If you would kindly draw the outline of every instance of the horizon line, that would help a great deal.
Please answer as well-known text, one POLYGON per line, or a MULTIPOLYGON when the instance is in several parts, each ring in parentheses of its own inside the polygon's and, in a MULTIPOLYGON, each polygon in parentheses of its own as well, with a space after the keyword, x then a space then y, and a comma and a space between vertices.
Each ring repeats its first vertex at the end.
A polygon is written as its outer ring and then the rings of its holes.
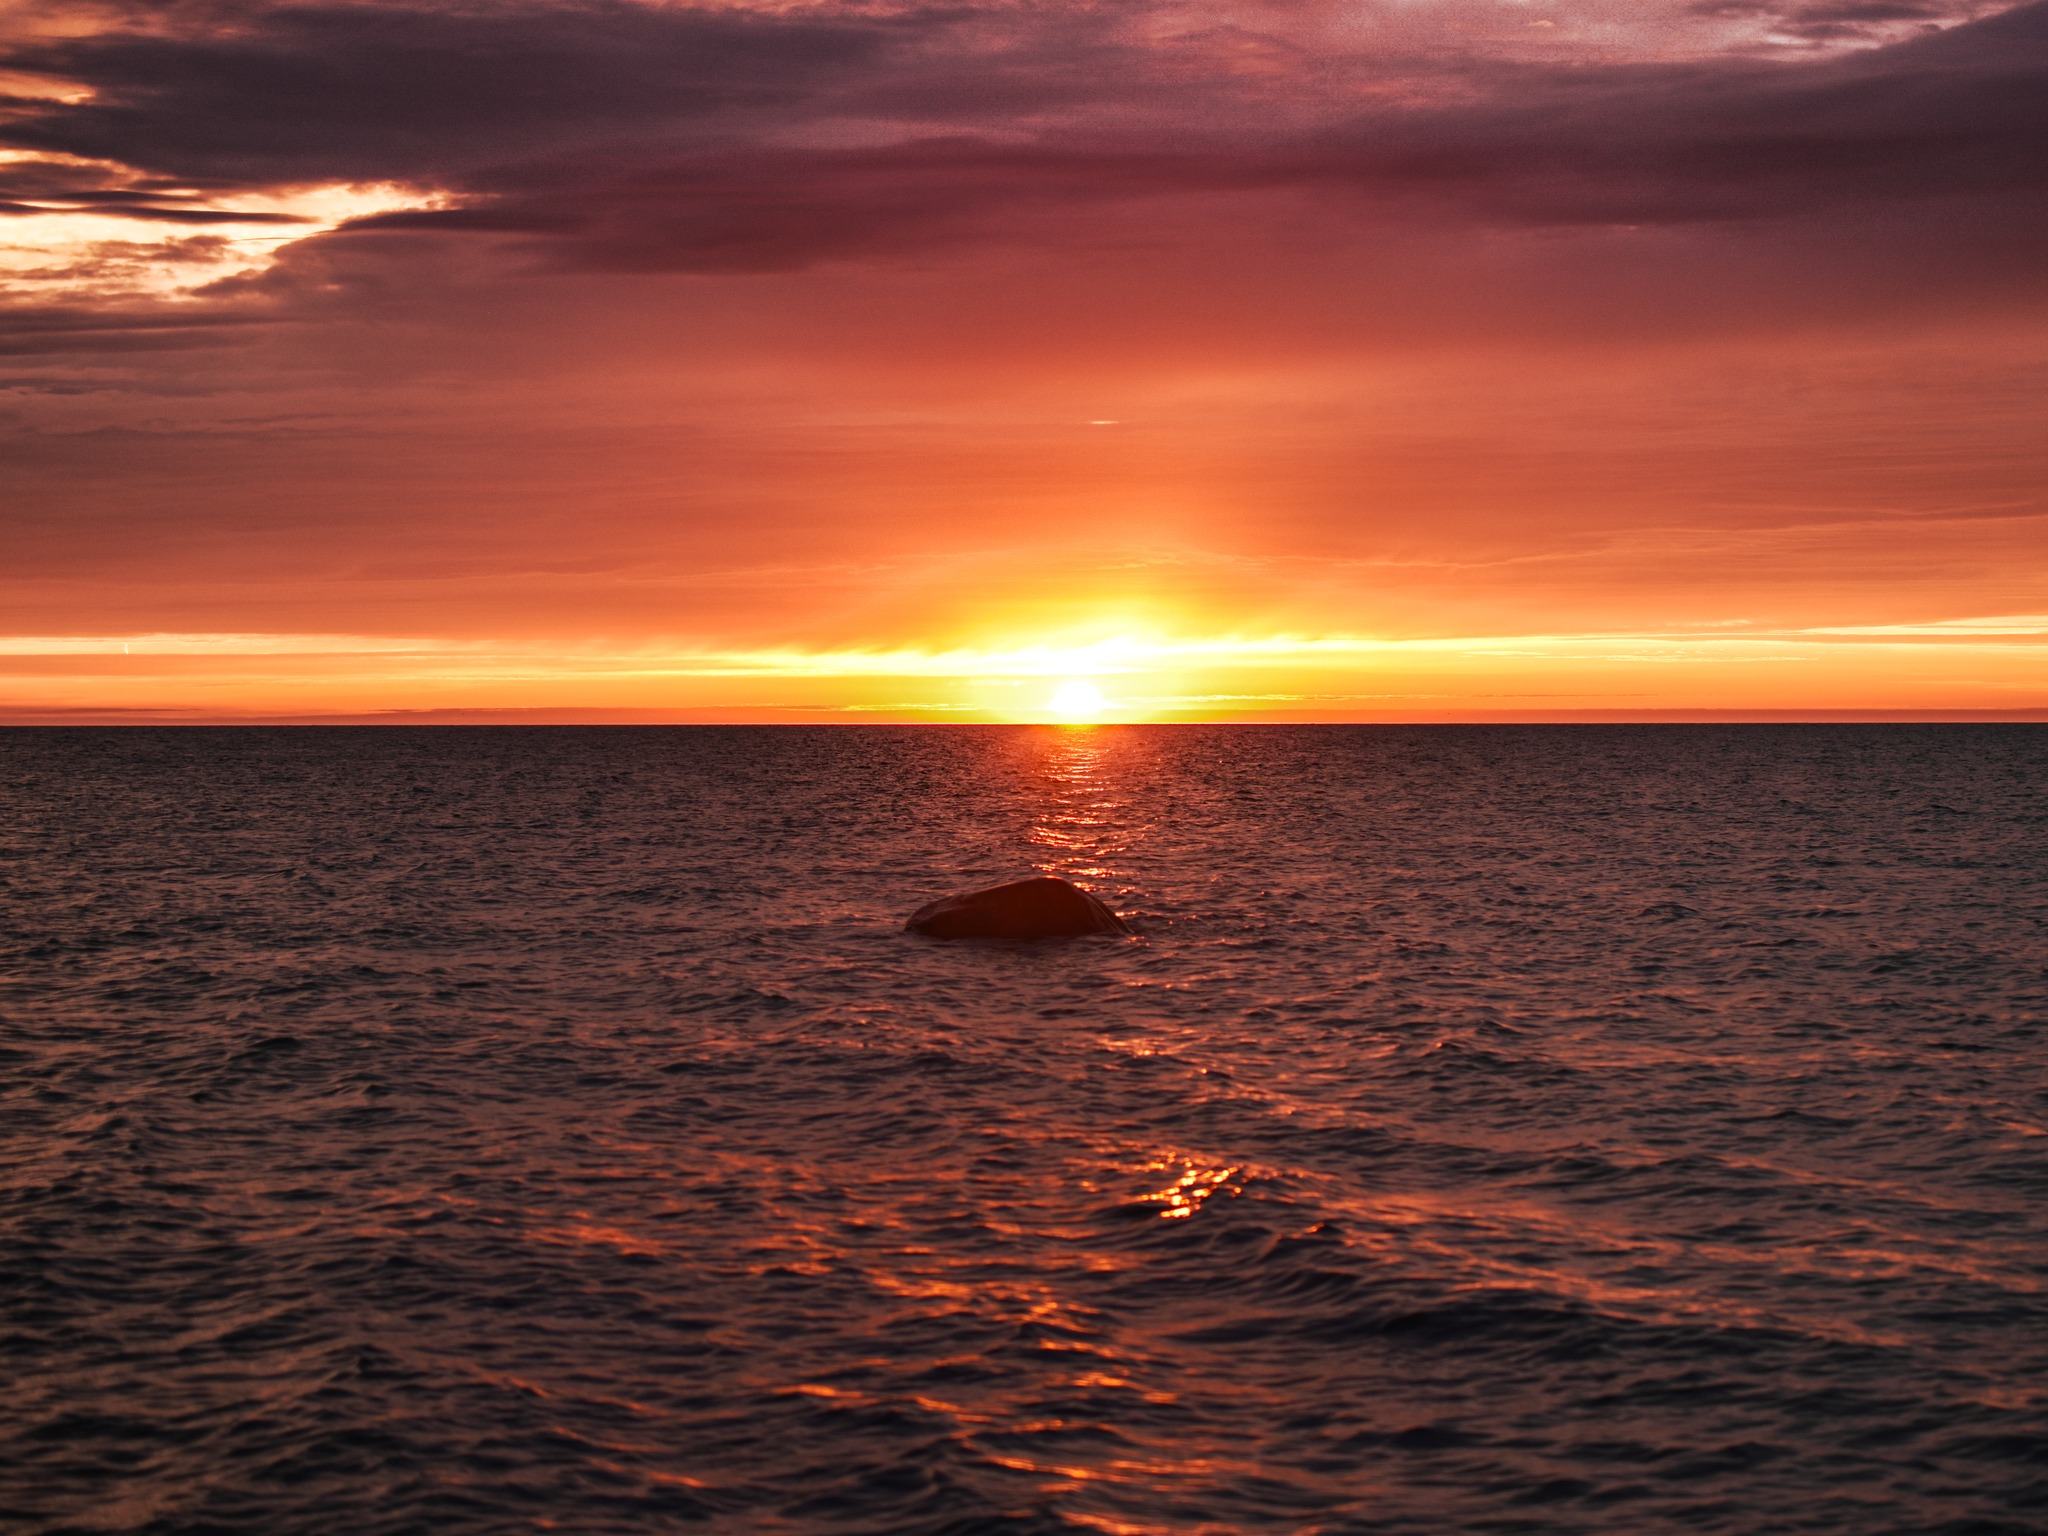
POLYGON ((1059 729, 1063 730, 1231 728, 1608 725, 2048 724, 2048 706, 2004 709, 1823 709, 1701 708, 1463 712, 1284 717, 1273 714, 1194 720, 997 720, 849 718, 841 710, 792 708, 767 719, 761 709, 677 711, 582 710, 570 708, 401 710, 320 714, 227 715, 141 708, 0 710, 0 729, 245 728, 565 727, 634 728, 1059 729))

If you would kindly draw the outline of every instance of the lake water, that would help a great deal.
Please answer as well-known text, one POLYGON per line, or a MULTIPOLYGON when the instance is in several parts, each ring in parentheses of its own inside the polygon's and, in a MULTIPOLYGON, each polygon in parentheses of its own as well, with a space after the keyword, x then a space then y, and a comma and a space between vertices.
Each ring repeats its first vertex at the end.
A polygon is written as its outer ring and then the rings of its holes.
POLYGON ((25 1532, 1379 1533, 2042 1533, 2048 1522, 2048 728, 1942 727, 11 730, 0 744, 0 1522, 25 1532), (1037 870, 1070 875, 1128 917, 1138 937, 1015 948, 940 945, 899 931, 920 903, 1037 870))

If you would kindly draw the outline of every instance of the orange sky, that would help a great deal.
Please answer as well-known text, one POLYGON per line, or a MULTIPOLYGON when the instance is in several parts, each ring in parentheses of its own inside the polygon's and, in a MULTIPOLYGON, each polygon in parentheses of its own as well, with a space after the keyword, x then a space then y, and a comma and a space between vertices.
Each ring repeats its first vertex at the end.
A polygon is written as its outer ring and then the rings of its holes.
POLYGON ((514 3, 53 5, 5 24, 0 176, 0 719, 1044 719, 1062 682, 1089 679, 1108 719, 1447 719, 2048 713, 2043 147, 2048 145, 2048 7, 1942 3, 1198 5, 754 8, 514 3))

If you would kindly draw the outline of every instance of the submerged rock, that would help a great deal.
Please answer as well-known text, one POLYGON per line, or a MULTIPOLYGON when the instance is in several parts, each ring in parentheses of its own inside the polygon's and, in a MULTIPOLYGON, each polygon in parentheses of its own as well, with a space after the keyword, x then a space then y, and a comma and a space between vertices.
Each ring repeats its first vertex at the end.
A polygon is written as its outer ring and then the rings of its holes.
POLYGON ((985 939, 1020 942, 1106 933, 1127 934, 1131 931, 1120 918, 1089 893, 1058 877, 1041 876, 973 893, 939 899, 919 909, 907 920, 905 929, 937 939, 985 939))

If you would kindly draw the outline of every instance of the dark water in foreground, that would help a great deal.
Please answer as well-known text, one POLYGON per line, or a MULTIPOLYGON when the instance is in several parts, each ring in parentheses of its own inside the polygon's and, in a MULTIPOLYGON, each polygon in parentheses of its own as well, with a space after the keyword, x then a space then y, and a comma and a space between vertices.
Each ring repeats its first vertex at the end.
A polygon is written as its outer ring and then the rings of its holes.
POLYGON ((2043 1532, 2048 1508, 2048 729, 1744 728, 10 732, 0 743, 0 1526, 27 1531, 265 1532, 2043 1532), (938 946, 895 930, 921 901, 1037 868, 1072 874, 1130 916, 1141 937, 1020 950, 938 946))

